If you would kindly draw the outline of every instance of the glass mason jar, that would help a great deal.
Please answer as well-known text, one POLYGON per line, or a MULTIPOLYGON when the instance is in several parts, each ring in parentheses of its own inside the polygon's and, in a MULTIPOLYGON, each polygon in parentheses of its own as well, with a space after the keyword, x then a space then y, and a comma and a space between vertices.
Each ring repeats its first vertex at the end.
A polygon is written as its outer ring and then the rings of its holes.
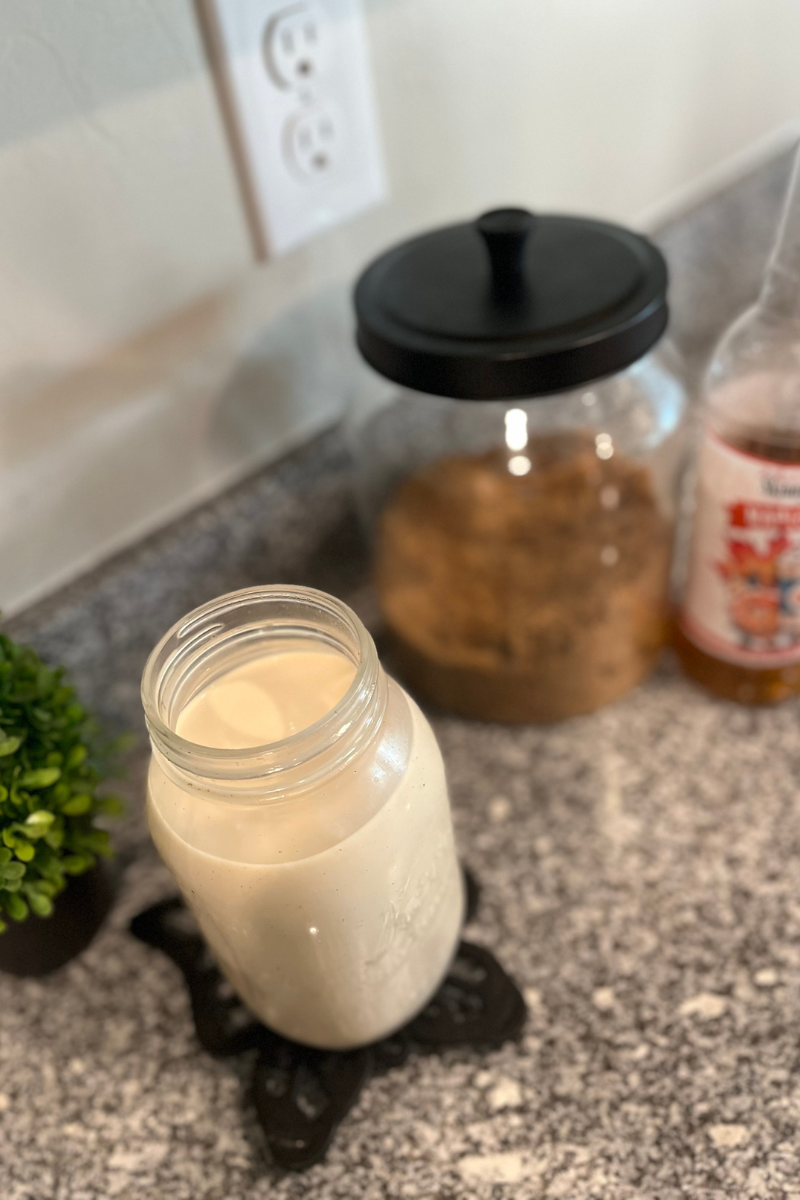
POLYGON ((666 268, 660 253, 643 238, 614 226, 574 218, 534 217, 522 210, 497 210, 470 224, 437 231, 387 252, 366 270, 356 290, 359 347, 373 370, 365 373, 348 418, 361 511, 373 545, 374 578, 394 660, 413 690, 445 709, 470 717, 511 722, 553 720, 591 711, 632 689, 650 672, 669 636, 669 583, 679 484, 684 461, 686 395, 677 356, 662 336, 666 322, 666 268))
POLYGON ((200 607, 176 624, 153 650, 143 675, 142 696, 152 747, 147 806, 149 826, 158 851, 173 874, 214 955, 238 995, 268 1027, 298 1042, 336 1050, 366 1044, 402 1026, 424 1006, 443 979, 457 945, 463 914, 463 885, 456 857, 443 761, 429 724, 402 688, 384 673, 369 635, 351 609, 326 594, 306 588, 269 586, 237 591, 200 607), (195 744, 176 733, 182 714, 198 696, 232 670, 286 651, 334 651, 356 669, 347 693, 320 720, 278 741, 237 750, 195 744))

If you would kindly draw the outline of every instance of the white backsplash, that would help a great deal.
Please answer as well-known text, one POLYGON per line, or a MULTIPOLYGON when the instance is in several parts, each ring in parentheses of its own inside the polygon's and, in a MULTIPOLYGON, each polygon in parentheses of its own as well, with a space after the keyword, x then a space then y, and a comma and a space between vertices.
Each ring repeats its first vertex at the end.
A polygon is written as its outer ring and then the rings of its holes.
POLYGON ((367 0, 368 26, 392 191, 391 202, 279 261, 253 267, 248 232, 191 0, 113 4, 88 0, 7 0, 0 13, 0 557, 0 606, 12 612, 336 418, 351 385, 353 368, 348 292, 354 275, 371 254, 414 230, 507 202, 595 213, 626 221, 667 214, 724 176, 788 139, 800 110, 795 48, 800 41, 800 8, 772 0, 729 0, 724 6, 672 0, 660 5, 615 0, 367 0))

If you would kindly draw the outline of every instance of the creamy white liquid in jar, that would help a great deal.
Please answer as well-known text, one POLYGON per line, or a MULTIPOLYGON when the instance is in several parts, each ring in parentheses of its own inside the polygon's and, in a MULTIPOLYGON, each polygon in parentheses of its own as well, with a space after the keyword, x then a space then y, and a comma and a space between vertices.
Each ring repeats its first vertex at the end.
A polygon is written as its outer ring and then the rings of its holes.
POLYGON ((355 616, 337 601, 308 589, 260 588, 222 598, 191 615, 156 647, 145 674, 143 693, 154 750, 149 774, 148 820, 156 847, 175 877, 220 966, 242 999, 267 1026, 297 1041, 333 1050, 367 1044, 404 1025, 436 991, 454 954, 463 915, 463 888, 455 851, 443 761, 430 727, 413 700, 380 669, 371 640, 355 616), (279 597, 295 618, 270 619, 279 597), (297 634, 297 612, 321 625, 297 634))

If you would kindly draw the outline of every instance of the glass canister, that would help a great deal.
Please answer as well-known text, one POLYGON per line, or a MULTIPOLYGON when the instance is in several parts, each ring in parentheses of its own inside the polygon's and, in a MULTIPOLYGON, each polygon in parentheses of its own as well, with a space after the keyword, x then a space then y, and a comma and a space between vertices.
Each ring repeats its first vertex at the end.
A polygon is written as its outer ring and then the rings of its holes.
POLYGON ((142 696, 152 746, 147 808, 152 839, 176 880, 220 966, 242 1000, 270 1028, 298 1042, 328 1050, 370 1044, 403 1025, 429 1001, 447 971, 459 937, 463 914, 463 883, 456 857, 443 761, 430 726, 415 703, 382 670, 371 638, 355 614, 334 598, 307 588, 259 587, 226 595, 192 612, 168 632, 150 655, 143 677, 142 696))
POLYGON ((362 510, 372 540, 375 585, 397 668, 415 691, 440 707, 469 717, 510 722, 548 721, 585 713, 619 697, 647 677, 668 637, 670 624, 669 582, 679 482, 684 460, 686 395, 676 354, 663 337, 668 318, 666 263, 648 239, 613 224, 570 216, 535 216, 523 209, 504 209, 412 239, 383 254, 364 271, 355 290, 358 346, 369 367, 348 417, 362 510))

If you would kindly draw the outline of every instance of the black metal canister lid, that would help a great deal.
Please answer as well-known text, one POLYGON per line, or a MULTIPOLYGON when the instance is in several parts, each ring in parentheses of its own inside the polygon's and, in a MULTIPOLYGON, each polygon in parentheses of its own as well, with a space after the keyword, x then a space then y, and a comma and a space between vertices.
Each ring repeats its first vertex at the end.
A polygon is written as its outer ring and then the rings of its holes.
POLYGON ((400 244, 371 262, 355 286, 358 346, 365 360, 381 374, 407 387, 427 393, 463 399, 534 397, 569 389, 612 374, 635 362, 660 338, 667 324, 667 267, 661 252, 645 237, 617 225, 580 217, 532 214, 521 208, 488 211, 476 221, 444 227, 400 244))

